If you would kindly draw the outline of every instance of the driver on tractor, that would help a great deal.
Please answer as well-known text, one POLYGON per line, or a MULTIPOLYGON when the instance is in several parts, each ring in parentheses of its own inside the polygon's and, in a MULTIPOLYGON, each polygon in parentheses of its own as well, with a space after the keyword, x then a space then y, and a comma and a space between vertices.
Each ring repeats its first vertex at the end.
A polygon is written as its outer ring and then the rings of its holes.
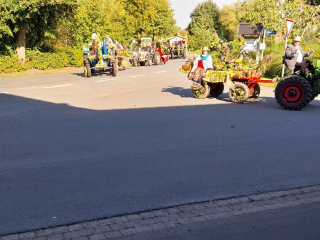
POLYGON ((192 70, 191 71, 188 76, 188 79, 194 82, 191 88, 199 88, 199 87, 201 84, 202 79, 205 77, 207 69, 213 68, 213 61, 211 56, 208 52, 208 47, 204 47, 201 55, 195 58, 192 70))
POLYGON ((315 73, 315 69, 311 62, 309 60, 305 60, 304 57, 309 57, 314 51, 315 50, 311 50, 310 52, 305 53, 300 45, 301 41, 301 36, 297 36, 293 39, 293 43, 287 46, 285 53, 284 60, 285 64, 291 72, 292 75, 294 72, 295 67, 297 67, 301 69, 301 75, 306 78, 306 69, 308 69, 312 74, 313 76, 315 73))

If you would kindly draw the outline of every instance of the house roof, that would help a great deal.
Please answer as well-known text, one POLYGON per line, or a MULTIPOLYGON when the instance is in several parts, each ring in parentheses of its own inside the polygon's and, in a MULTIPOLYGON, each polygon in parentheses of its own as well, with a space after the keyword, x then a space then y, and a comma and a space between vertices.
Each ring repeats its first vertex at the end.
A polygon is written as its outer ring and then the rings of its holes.
POLYGON ((238 35, 262 35, 264 31, 264 26, 260 23, 255 26, 250 27, 250 25, 253 23, 240 23, 239 26, 238 31, 238 35))

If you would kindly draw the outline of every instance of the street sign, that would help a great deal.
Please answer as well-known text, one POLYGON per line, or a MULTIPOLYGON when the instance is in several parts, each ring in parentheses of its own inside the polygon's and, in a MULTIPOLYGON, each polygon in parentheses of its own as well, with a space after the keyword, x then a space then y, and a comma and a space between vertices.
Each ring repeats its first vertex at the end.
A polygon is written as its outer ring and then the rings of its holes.
POLYGON ((266 48, 266 44, 265 43, 261 43, 260 46, 260 50, 265 50, 266 48))
POLYGON ((293 27, 294 24, 294 20, 288 19, 286 19, 286 24, 287 36, 289 36, 293 27))
POLYGON ((266 30, 265 33, 267 35, 273 35, 277 34, 277 31, 270 30, 266 30))

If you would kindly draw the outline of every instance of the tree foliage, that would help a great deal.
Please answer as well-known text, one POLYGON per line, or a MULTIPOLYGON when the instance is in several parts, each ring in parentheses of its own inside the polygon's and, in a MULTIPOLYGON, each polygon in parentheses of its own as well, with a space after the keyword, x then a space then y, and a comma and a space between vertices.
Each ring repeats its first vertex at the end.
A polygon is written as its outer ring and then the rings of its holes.
POLYGON ((170 36, 177 30, 175 24, 176 22, 173 16, 173 11, 168 0, 65 0, 0 0, 0 8, 1 12, 0 23, 0 35, 2 47, 0 51, 8 47, 15 48, 15 43, 19 29, 26 28, 26 42, 27 48, 38 48, 47 50, 51 48, 62 47, 80 47, 85 43, 91 42, 91 36, 93 32, 99 33, 101 37, 105 37, 107 33, 115 40, 125 43, 129 42, 138 36, 159 37, 163 37, 170 36))
POLYGON ((223 37, 227 39, 225 40, 232 41, 237 35, 239 21, 237 18, 236 7, 233 5, 224 5, 222 9, 220 9, 219 14, 220 14, 219 19, 220 23, 221 21, 222 28, 221 32, 223 37))
POLYGON ((318 1, 292 0, 277 0, 273 1, 263 0, 247 0, 237 3, 238 11, 245 12, 240 17, 240 21, 251 22, 254 24, 257 23, 263 23, 266 29, 274 30, 282 32, 285 32, 285 18, 293 19, 295 21, 295 25, 292 31, 292 35, 303 35, 305 31, 309 29, 309 33, 316 35, 319 30, 320 23, 319 12, 319 6, 312 4, 317 4, 318 1))
POLYGON ((13 45, 17 37, 17 33, 22 29, 25 29, 28 41, 28 46, 31 47, 35 46, 42 41, 47 30, 56 26, 58 19, 69 16, 77 5, 76 0, 1 0, 0 5, 1 14, 0 27, 0 36, 3 44, 2 49, 6 43, 8 45, 13 45))
POLYGON ((219 10, 216 4, 211 0, 209 0, 199 4, 190 15, 191 21, 188 26, 188 30, 190 37, 189 42, 189 46, 192 48, 197 49, 204 46, 209 46, 213 39, 213 33, 216 32, 221 35, 222 31, 222 26, 219 20, 219 10))

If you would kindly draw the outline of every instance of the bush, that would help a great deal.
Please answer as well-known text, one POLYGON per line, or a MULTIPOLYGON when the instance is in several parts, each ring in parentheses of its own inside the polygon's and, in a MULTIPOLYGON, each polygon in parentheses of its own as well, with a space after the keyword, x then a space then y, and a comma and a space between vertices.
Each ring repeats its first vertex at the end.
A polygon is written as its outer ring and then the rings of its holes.
POLYGON ((75 49, 71 49, 58 49, 53 52, 41 52, 38 50, 26 50, 26 61, 23 65, 16 55, 4 56, 0 56, 0 73, 20 72, 28 69, 32 69, 32 68, 41 70, 52 69, 57 69, 65 67, 78 67, 83 66, 83 54, 81 50, 75 49))
POLYGON ((19 72, 25 71, 28 67, 28 64, 22 64, 18 57, 14 55, 10 56, 0 56, 0 73, 4 73, 19 72))

